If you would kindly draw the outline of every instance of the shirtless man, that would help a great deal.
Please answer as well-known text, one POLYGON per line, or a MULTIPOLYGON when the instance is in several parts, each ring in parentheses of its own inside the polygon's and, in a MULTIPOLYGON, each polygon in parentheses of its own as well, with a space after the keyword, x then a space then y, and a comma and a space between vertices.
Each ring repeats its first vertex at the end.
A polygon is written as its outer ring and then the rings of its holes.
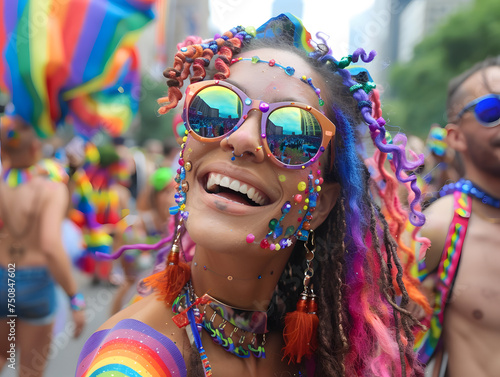
MULTIPOLYGON (((472 182, 460 181, 456 189, 445 186, 444 191, 469 191, 473 185, 479 187, 490 199, 479 200, 472 190, 468 196, 471 203, 470 218, 468 210, 461 217, 468 220, 458 271, 449 302, 445 305, 442 339, 444 352, 438 352, 433 376, 462 377, 489 377, 498 376, 500 371, 500 201, 500 108, 500 57, 483 61, 450 82, 448 100, 448 145, 462 156, 465 168, 465 180, 472 182), (439 375, 439 364, 447 360, 447 372, 442 368, 439 375)), ((454 214, 455 198, 453 193, 437 200, 426 211, 427 222, 422 233, 431 240, 432 244, 425 260, 428 272, 437 269, 444 250, 450 250, 445 243, 454 214)), ((432 280, 426 279, 425 284, 432 280)))
POLYGON ((46 365, 46 360, 50 345, 56 309, 55 280, 70 297, 75 337, 80 335, 85 323, 83 305, 77 292, 77 286, 72 274, 72 266, 62 244, 61 227, 68 203, 68 190, 64 183, 54 182, 37 173, 35 166, 41 156, 41 144, 32 128, 18 117, 3 117, 0 138, 2 145, 2 161, 7 161, 0 184, 0 330, 0 370, 5 366, 16 369, 20 376, 42 376, 46 365))

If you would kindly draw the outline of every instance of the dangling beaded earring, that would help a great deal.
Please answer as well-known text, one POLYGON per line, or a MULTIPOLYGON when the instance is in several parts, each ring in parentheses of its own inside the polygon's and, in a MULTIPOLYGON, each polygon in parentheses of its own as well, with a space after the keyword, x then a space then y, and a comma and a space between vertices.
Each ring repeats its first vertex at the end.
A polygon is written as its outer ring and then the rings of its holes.
POLYGON ((177 205, 169 208, 169 212, 171 215, 175 215, 180 212, 181 216, 184 220, 187 220, 189 214, 186 210, 185 212, 186 194, 189 190, 189 185, 186 179, 186 172, 190 171, 192 167, 191 162, 184 160, 184 154, 185 144, 187 140, 188 131, 185 131, 185 134, 182 140, 183 142, 181 148, 180 157, 178 161, 180 167, 177 172, 175 179, 176 185, 177 183, 176 192, 174 198, 177 205))
POLYGON ((308 238, 304 245, 306 252, 306 268, 304 272, 303 289, 294 312, 287 313, 285 317, 285 326, 283 334, 285 345, 283 349, 284 357, 289 357, 289 362, 300 363, 303 357, 310 358, 317 347, 317 331, 319 320, 317 313, 317 307, 316 296, 311 288, 309 288, 310 281, 314 274, 312 263, 315 251, 315 240, 314 231, 310 230, 308 238))
POLYGON ((144 279, 145 285, 153 288, 162 298, 163 296, 165 302, 170 304, 174 301, 190 278, 190 268, 186 263, 179 261, 181 232, 183 225, 183 219, 181 216, 177 227, 174 241, 170 252, 167 258, 165 269, 144 279))

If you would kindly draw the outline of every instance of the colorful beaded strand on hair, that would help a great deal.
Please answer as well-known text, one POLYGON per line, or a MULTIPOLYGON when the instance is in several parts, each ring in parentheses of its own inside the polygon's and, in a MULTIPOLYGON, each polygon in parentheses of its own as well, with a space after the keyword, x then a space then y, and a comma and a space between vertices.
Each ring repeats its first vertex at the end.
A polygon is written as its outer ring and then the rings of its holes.
MULTIPOLYGON (((243 57, 235 58, 231 59, 231 65, 238 62, 243 61, 250 61, 254 64, 259 63, 263 63, 267 64, 272 67, 276 66, 282 69, 289 76, 293 76, 295 73, 295 69, 290 66, 284 66, 278 63, 273 59, 268 61, 260 59, 258 56, 254 56, 251 58, 241 58, 243 57)), ((324 101, 320 95, 320 89, 316 87, 312 84, 312 78, 308 78, 304 75, 299 79, 303 82, 312 87, 319 99, 319 105, 322 106, 324 105, 324 101)))
POLYGON ((181 216, 183 220, 187 220, 189 213, 185 209, 186 197, 186 193, 189 189, 189 185, 186 180, 186 171, 190 171, 192 166, 189 161, 184 161, 184 153, 185 143, 187 140, 188 131, 185 131, 185 135, 183 138, 183 143, 180 148, 182 148, 180 153, 178 162, 180 166, 177 171, 177 174, 175 178, 176 186, 176 192, 174 196, 174 200, 178 204, 169 208, 169 212, 171 215, 175 215, 180 212, 181 216))

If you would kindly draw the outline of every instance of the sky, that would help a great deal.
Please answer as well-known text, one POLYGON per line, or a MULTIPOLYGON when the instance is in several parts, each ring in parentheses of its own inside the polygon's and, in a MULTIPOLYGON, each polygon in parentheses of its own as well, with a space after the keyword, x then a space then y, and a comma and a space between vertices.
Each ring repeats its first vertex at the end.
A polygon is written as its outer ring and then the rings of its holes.
MULTIPOLYGON (((372 5, 375 0, 303 0, 303 5, 302 21, 314 40, 321 41, 315 38, 316 32, 322 32, 328 36, 327 44, 332 48, 333 55, 338 59, 352 52, 349 48, 349 22, 352 17, 362 12, 372 5)), ((227 30, 239 24, 243 26, 259 26, 272 17, 272 8, 273 0, 210 0, 210 21, 216 30, 227 30)), ((287 9, 294 9, 295 0, 277 0, 287 4, 287 9)))

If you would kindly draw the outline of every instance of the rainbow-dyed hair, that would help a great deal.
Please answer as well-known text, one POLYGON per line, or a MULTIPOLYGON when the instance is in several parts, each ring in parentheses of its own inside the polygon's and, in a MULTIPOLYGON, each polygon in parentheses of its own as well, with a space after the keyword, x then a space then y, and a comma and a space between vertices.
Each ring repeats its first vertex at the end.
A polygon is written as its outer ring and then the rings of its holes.
MULTIPOLYGON (((404 174, 423 163, 423 155, 417 156, 411 161, 406 158, 406 137, 401 133, 390 143, 381 112, 379 96, 365 68, 352 69, 351 64, 360 61, 367 63, 373 60, 375 52, 367 54, 361 48, 343 59, 335 60, 325 43, 314 44, 310 35, 297 18, 289 14, 282 14, 273 18, 257 29, 237 27, 206 41, 182 47, 175 56, 173 67, 164 71, 169 89, 166 97, 159 99, 161 115, 175 108, 183 96, 181 90, 185 80, 189 78, 191 83, 203 80, 206 76, 206 70, 215 56, 214 66, 217 72, 212 78, 223 80, 230 76, 230 66, 239 52, 268 47, 293 50, 320 73, 329 84, 331 102, 326 114, 337 126, 337 134, 329 149, 332 162, 325 174, 324 180, 341 184, 341 197, 325 221, 316 231, 318 242, 315 273, 312 281, 319 300, 318 347, 315 360, 317 373, 323 376, 423 376, 423 371, 413 352, 413 331, 416 322, 406 308, 411 298, 425 307, 426 301, 415 287, 419 283, 409 275, 409 265, 415 261, 412 252, 403 242, 401 236, 408 220, 418 228, 423 225, 424 219, 419 206, 421 194, 416 182, 416 177, 404 174), (360 153, 360 128, 367 128, 377 152, 369 169, 360 153), (397 195, 397 189, 401 184, 408 188, 409 210, 403 208, 397 195), (400 260, 400 255, 405 255, 406 266, 400 260), (374 176, 383 178, 375 181, 374 176)), ((283 307, 292 312, 297 302, 303 266, 302 246, 298 244, 279 283, 270 308, 270 328, 282 327, 283 307)))

